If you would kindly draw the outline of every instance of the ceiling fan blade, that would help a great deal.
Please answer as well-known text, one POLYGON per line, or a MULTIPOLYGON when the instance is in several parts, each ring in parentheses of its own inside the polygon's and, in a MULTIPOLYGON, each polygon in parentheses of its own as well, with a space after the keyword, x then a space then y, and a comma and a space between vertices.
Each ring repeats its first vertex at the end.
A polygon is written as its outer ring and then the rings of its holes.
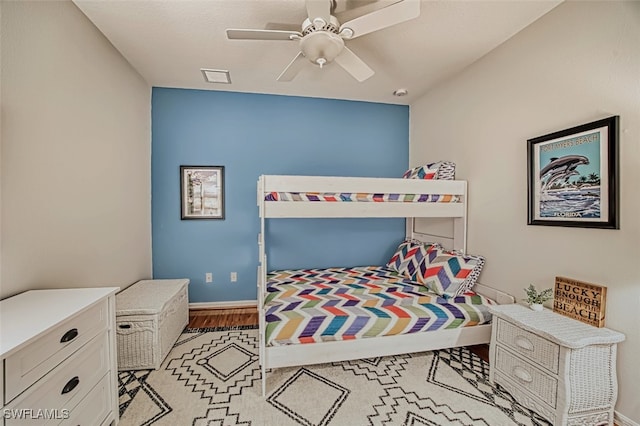
POLYGON ((302 26, 298 23, 290 23, 272 22, 268 22, 267 24, 266 22, 264 29, 267 30, 272 30, 287 31, 298 32, 302 26))
POLYGON ((294 79, 294 78, 299 72, 306 64, 307 60, 301 51, 297 56, 292 60, 276 80, 281 81, 290 81, 294 79))
POLYGON ((335 59, 335 61, 357 80, 361 83, 374 75, 374 71, 354 53, 345 46, 343 50, 335 59))
POLYGON ((311 22, 315 25, 314 20, 320 17, 325 23, 329 23, 331 14, 330 11, 331 4, 330 0, 306 0, 306 5, 308 17, 311 22))
POLYGON ((401 0, 386 7, 356 18, 343 24, 340 28, 341 33, 345 29, 350 29, 354 34, 349 38, 353 39, 378 30, 416 18, 420 15, 420 0, 401 0))
POLYGON ((332 10, 339 22, 347 22, 356 18, 388 6, 395 3, 400 0, 376 0, 372 1, 368 0, 345 0, 337 3, 335 9, 332 10))
POLYGON ((261 40, 293 40, 300 39, 303 35, 297 31, 275 30, 244 29, 243 29, 226 29, 227 39, 261 40))

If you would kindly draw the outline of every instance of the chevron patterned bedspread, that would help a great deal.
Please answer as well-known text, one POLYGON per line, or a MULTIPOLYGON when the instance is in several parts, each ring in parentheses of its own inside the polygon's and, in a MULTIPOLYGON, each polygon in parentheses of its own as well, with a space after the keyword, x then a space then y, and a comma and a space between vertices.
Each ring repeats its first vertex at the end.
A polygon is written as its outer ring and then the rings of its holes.
POLYGON ((270 192, 265 197, 265 201, 292 201, 315 202, 435 202, 452 203, 459 202, 459 197, 455 195, 423 194, 395 194, 373 193, 327 193, 307 192, 303 193, 297 192, 270 192))
POLYGON ((384 267, 370 266, 366 267, 290 270, 272 271, 267 278, 267 294, 265 298, 266 322, 266 344, 273 346, 330 341, 422 332, 446 328, 464 327, 488 323, 492 319, 487 307, 494 302, 480 295, 470 292, 451 299, 446 299, 429 292, 425 287, 384 267))

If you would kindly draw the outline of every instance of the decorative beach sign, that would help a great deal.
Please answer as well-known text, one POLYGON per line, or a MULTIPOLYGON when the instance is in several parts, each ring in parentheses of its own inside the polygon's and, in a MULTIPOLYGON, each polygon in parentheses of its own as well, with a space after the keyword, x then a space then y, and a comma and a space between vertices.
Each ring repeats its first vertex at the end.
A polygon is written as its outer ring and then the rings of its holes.
POLYGON ((556 277, 555 281, 553 309, 554 311, 566 316, 597 327, 604 327, 606 307, 606 293, 607 287, 588 283, 564 277, 556 277))
POLYGON ((528 225, 538 225, 585 227, 619 229, 618 216, 618 128, 619 116, 614 116, 609 118, 528 140, 528 190, 529 200, 528 225))

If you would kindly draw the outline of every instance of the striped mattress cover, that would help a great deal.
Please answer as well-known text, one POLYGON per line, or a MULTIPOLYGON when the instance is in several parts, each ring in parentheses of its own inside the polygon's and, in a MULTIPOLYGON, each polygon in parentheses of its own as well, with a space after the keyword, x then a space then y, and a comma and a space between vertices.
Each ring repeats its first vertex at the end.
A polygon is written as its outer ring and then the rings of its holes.
POLYGON ((461 201, 458 195, 435 194, 396 194, 374 193, 330 193, 308 192, 269 192, 265 197, 265 201, 290 201, 313 202, 412 202, 432 202, 455 203, 461 201))
POLYGON ((451 299, 446 299, 428 291, 425 287, 384 267, 376 266, 365 267, 292 270, 274 271, 268 274, 266 296, 264 302, 266 326, 266 346, 273 346, 341 340, 421 332, 449 328, 465 327, 489 323, 492 319, 487 307, 495 302, 473 292, 469 292, 451 299))

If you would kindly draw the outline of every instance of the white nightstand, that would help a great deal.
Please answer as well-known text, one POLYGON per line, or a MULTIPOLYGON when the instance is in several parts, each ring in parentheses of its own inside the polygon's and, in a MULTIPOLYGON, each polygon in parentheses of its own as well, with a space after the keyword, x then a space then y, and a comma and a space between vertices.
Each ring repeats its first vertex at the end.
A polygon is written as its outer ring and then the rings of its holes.
POLYGON ((617 343, 624 341, 625 335, 609 329, 594 327, 547 310, 536 312, 522 305, 494 305, 490 309, 494 316, 490 352, 490 381, 501 385, 521 404, 535 411, 555 425, 613 425, 613 413, 617 395, 616 358, 617 343))

